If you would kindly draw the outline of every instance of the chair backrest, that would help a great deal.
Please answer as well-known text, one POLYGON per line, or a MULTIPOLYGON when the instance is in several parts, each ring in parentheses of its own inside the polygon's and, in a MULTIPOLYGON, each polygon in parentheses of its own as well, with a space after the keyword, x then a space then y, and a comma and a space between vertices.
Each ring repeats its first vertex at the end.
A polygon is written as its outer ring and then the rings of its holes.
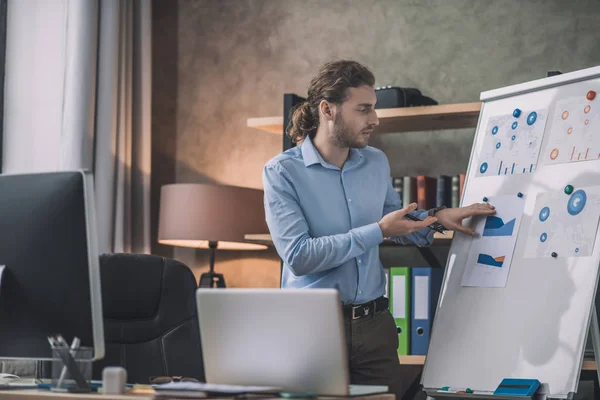
POLYGON ((93 375, 95 379, 101 379, 104 366, 121 366, 126 369, 129 383, 148 383, 151 376, 178 376, 191 377, 204 381, 204 372, 199 328, 195 300, 197 285, 194 275, 188 267, 180 262, 159 256, 135 254, 103 254, 100 258, 100 262, 106 353, 104 359, 94 362, 93 375))

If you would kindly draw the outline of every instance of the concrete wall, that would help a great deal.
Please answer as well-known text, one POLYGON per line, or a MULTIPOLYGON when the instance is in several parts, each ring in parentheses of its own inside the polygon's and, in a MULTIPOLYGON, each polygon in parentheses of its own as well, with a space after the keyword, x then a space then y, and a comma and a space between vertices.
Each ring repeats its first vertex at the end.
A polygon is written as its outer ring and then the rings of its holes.
MULTIPOLYGON (((158 185, 173 182, 213 182, 261 189, 261 170, 264 163, 281 150, 281 137, 246 127, 246 118, 282 115, 282 93, 291 92, 305 96, 308 83, 320 64, 332 59, 349 58, 365 63, 376 75, 378 85, 394 85, 418 88, 441 103, 478 102, 479 92, 546 76, 548 70, 572 71, 600 64, 600 3, 596 1, 555 1, 407 0, 185 0, 154 1, 153 176, 155 214, 158 185)), ((391 163, 393 175, 460 173, 466 169, 471 148, 474 129, 453 131, 376 135, 371 144, 385 151, 391 163)), ((217 270, 224 273, 230 286, 278 286, 279 263, 276 252, 270 251, 258 253, 217 253, 217 270)), ((204 251, 176 250, 157 245, 154 251, 171 254, 194 267, 204 268, 208 259, 204 251)), ((409 249, 382 249, 384 264, 421 262, 409 249)))

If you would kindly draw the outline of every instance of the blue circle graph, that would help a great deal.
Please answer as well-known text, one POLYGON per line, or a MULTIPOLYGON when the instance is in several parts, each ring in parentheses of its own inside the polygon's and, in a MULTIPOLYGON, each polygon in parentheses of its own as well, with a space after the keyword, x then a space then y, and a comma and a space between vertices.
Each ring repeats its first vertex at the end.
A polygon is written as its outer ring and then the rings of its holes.
POLYGON ((542 233, 541 237, 540 235, 540 240, 542 243, 546 241, 547 239, 547 235, 546 233, 542 233))
POLYGON ((487 171, 488 167, 488 166, 487 162, 484 162, 480 167, 480 171, 481 173, 485 173, 487 171))
POLYGON ((550 208, 546 206, 542 208, 539 214, 539 217, 540 221, 544 222, 545 221, 549 218, 550 214, 550 208))
POLYGON ((512 138, 513 141, 516 140, 516 135, 513 135, 512 138))
POLYGON ((499 149, 501 147, 501 143, 499 141, 496 145, 496 149, 499 149))
POLYGON ((527 123, 528 125, 532 125, 536 122, 537 118, 537 114, 536 112, 532 112, 528 115, 527 119, 527 123))
POLYGON ((587 197, 585 190, 576 190, 571 196, 568 202, 567 209, 568 213, 574 216, 579 214, 584 208, 586 203, 587 197))
POLYGON ((512 128, 514 130, 517 128, 518 124, 516 121, 514 123, 513 121, 512 128))
POLYGON ((576 248, 575 251, 575 253, 578 253, 579 252, 579 248, 576 248))
POLYGON ((492 130, 492 135, 496 135, 498 132, 498 127, 496 126, 494 126, 492 130))

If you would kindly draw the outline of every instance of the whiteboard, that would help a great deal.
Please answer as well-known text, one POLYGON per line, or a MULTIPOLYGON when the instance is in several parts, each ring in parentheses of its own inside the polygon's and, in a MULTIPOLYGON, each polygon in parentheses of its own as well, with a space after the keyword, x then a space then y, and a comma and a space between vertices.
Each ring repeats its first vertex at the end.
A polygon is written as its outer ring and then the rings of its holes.
MULTIPOLYGON (((478 391, 494 391, 503 378, 533 378, 542 381, 542 393, 560 397, 571 397, 577 389, 593 302, 597 287, 600 250, 598 235, 598 221, 586 222, 593 225, 592 233, 586 236, 589 255, 581 256, 565 251, 572 242, 577 242, 577 227, 564 230, 569 240, 556 240, 554 246, 562 251, 555 257, 549 256, 536 232, 542 213, 536 208, 553 196, 562 202, 571 197, 563 192, 569 183, 575 189, 600 186, 600 148, 600 140, 574 142, 563 132, 567 128, 563 113, 568 107, 573 107, 570 116, 578 132, 591 129, 600 137, 600 66, 481 93, 482 106, 467 172, 461 206, 481 202, 484 197, 515 196, 522 193, 523 211, 505 287, 468 287, 461 284, 474 239, 456 232, 449 254, 421 382, 430 397, 443 387, 468 388, 478 391), (490 127, 499 124, 511 124, 513 111, 518 108, 522 112, 518 120, 523 125, 533 110, 537 110, 538 122, 546 118, 537 159, 533 165, 524 165, 528 160, 523 147, 513 149, 516 153, 505 153, 505 160, 490 159, 489 144, 490 127), (587 146, 587 161, 571 162, 571 157, 583 157, 581 146, 587 146), (586 124, 579 110, 585 107, 585 101, 592 105, 592 112, 585 113, 586 124), (594 101, 580 100, 591 90, 598 93, 594 101), (516 166, 512 165, 516 156, 519 161, 516 166)), ((464 222, 474 227, 481 219, 464 222)), ((587 208, 595 213, 600 207, 587 208)))

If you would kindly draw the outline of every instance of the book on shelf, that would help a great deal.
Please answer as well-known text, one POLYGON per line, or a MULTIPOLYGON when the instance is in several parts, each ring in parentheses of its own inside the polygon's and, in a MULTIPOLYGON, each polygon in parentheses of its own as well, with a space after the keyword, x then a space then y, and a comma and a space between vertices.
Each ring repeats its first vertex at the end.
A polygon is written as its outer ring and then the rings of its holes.
POLYGON ((407 176, 391 177, 392 186, 400 198, 403 206, 413 203, 417 203, 419 209, 429 209, 442 206, 453 208, 459 207, 464 183, 464 174, 452 175, 454 176, 442 175, 431 177, 422 175, 418 176, 407 176))

